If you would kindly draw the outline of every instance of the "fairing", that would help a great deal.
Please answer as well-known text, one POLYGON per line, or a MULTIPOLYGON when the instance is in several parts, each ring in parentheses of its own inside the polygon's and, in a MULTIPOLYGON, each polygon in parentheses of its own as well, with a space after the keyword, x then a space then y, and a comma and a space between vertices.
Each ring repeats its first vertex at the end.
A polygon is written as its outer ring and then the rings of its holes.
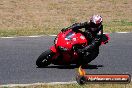
POLYGON ((68 49, 69 50, 71 50, 73 46, 73 45, 78 44, 80 45, 85 44, 86 46, 87 42, 87 41, 85 37, 83 37, 85 36, 80 33, 72 32, 74 31, 70 30, 68 31, 59 33, 55 41, 55 42, 56 47, 60 46, 68 49))

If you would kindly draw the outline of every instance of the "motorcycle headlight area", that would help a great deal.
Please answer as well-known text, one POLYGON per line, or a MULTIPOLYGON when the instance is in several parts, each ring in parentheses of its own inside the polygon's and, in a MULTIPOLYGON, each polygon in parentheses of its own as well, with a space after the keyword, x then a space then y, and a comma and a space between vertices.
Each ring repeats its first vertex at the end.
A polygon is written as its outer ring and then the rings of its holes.
POLYGON ((64 47, 60 46, 58 46, 58 50, 61 51, 67 51, 68 49, 64 47))

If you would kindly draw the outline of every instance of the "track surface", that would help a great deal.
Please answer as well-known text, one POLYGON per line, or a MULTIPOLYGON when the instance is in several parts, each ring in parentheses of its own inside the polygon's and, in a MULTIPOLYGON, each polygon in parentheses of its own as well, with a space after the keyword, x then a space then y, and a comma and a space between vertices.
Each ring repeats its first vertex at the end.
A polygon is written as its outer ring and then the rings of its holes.
MULTIPOLYGON (((9 84, 28 83, 47 82, 60 82, 75 81, 76 68, 74 66, 70 66, 66 67, 60 66, 50 65, 49 67, 45 68, 37 68, 35 64, 35 62, 37 58, 40 54, 51 46, 55 37, 48 36, 44 36, 44 37, 33 38, 25 37, 21 37, 9 39, 6 39, 0 38, 0 84, 9 84)), ((105 73, 109 74, 110 73, 114 73, 118 74, 123 73, 128 73, 132 75, 132 33, 120 34, 116 33, 112 33, 111 35, 110 33, 111 39, 111 41, 106 45, 100 47, 100 53, 98 57, 93 61, 90 64, 90 65, 85 68, 86 72, 91 74, 92 73, 101 73, 99 74, 105 73)))

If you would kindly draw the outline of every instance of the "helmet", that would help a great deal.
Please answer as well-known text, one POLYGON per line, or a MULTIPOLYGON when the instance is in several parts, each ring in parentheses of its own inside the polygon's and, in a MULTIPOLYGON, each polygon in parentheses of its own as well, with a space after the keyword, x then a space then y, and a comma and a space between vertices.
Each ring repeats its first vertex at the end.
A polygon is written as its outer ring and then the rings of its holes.
POLYGON ((99 15, 93 15, 90 20, 90 21, 91 28, 93 28, 97 29, 101 26, 103 18, 102 20, 102 17, 99 15))

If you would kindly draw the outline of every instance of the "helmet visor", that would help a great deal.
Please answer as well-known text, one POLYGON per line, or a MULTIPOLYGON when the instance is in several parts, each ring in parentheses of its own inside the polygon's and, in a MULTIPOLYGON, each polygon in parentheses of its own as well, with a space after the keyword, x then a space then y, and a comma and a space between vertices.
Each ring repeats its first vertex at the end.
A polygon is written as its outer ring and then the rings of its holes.
POLYGON ((97 28, 101 25, 100 24, 96 24, 92 22, 90 24, 92 28, 97 28))

